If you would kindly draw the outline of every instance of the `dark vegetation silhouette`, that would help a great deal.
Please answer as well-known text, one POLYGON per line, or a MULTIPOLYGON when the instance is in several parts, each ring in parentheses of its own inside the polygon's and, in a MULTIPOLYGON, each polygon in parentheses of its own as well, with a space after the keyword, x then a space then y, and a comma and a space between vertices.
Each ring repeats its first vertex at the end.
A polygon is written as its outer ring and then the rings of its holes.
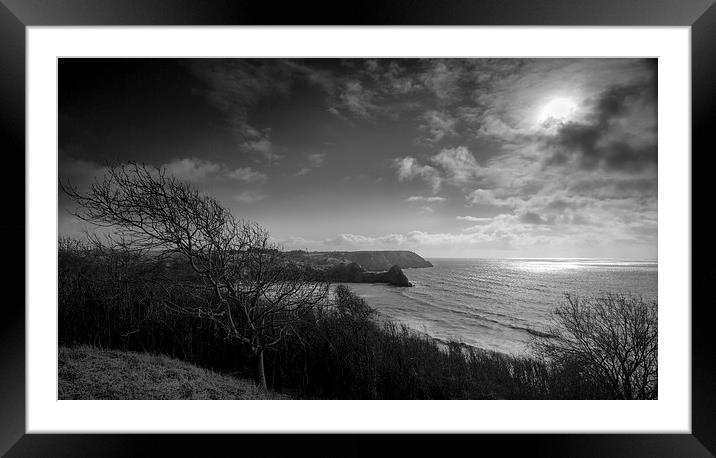
POLYGON ((316 280, 306 268, 290 261, 270 239, 268 232, 257 224, 238 220, 214 199, 158 169, 132 163, 108 167, 104 177, 90 185, 86 193, 65 185, 62 190, 77 203, 76 217, 99 226, 108 226, 114 231, 103 239, 91 238, 97 251, 113 259, 116 252, 123 261, 141 265, 143 260, 154 265, 153 275, 143 279, 162 292, 156 299, 170 314, 191 316, 212 323, 216 333, 249 347, 257 360, 257 380, 260 387, 267 389, 264 365, 264 353, 277 345, 288 333, 293 332, 295 319, 307 310, 320 305, 327 296, 328 284, 316 280), (177 263, 183 264, 184 269, 170 268, 177 263))
POLYGON ((656 302, 645 302, 640 298, 622 294, 606 294, 600 297, 583 299, 567 294, 564 301, 553 313, 551 332, 554 338, 535 340, 535 350, 554 366, 579 371, 580 377, 606 388, 612 397, 619 399, 656 399, 658 392, 658 315, 656 302))
POLYGON ((158 171, 132 164, 113 168, 84 194, 70 187, 63 188, 79 205, 77 216, 94 223, 111 226, 113 234, 106 237, 90 236, 83 240, 63 238, 59 242, 59 344, 66 346, 89 344, 97 347, 161 353, 230 375, 256 378, 258 386, 280 391, 297 398, 360 399, 563 399, 656 398, 656 305, 632 297, 616 296, 583 300, 569 296, 555 311, 554 330, 535 338, 533 355, 517 357, 469 347, 456 342, 442 343, 395 323, 380 320, 375 310, 343 284, 335 287, 330 295, 327 283, 316 281, 287 260, 258 225, 238 221, 212 199, 158 171))

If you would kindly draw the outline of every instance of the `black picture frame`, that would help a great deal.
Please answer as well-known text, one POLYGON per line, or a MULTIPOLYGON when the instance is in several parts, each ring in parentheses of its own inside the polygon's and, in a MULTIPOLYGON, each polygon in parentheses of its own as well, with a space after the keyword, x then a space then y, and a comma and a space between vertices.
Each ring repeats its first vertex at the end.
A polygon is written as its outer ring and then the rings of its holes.
MULTIPOLYGON (((0 226, 5 242, 19 250, 19 237, 27 243, 24 200, 18 199, 20 184, 11 182, 10 175, 24 177, 25 136, 25 33, 28 26, 107 25, 420 25, 450 26, 475 25, 628 26, 691 26, 692 102, 692 209, 709 208, 710 192, 703 179, 695 181, 695 174, 708 173, 716 129, 716 11, 713 0, 453 0, 442 2, 423 0, 384 0, 341 5, 297 2, 278 5, 274 2, 173 0, 0 0, 0 122, 3 156, 15 162, 3 183, 7 210, 14 216, 0 226)), ((713 307, 704 290, 716 273, 713 263, 705 264, 711 252, 704 228, 698 231, 694 220, 708 218, 707 212, 696 212, 691 219, 692 242, 703 242, 692 256, 692 434, 523 434, 506 436, 491 434, 447 436, 333 435, 319 438, 315 435, 261 436, 73 434, 69 435, 25 434, 25 299, 6 295, 0 324, 0 452, 13 456, 143 456, 157 453, 185 455, 224 449, 238 451, 259 450, 261 455, 281 455, 282 449, 331 456, 357 456, 387 450, 387 445, 398 446, 401 454, 469 450, 487 452, 493 445, 506 452, 519 451, 552 456, 714 456, 716 452, 716 346, 712 341, 713 307)), ((7 263, 13 266, 6 277, 8 291, 20 284, 18 263, 7 263)))

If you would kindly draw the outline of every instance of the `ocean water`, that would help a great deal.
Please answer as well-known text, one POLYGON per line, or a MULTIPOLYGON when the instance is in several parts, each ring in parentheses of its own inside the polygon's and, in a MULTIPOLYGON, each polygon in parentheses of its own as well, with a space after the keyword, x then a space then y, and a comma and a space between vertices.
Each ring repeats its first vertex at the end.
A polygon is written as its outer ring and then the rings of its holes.
POLYGON ((473 346, 513 354, 524 353, 533 334, 545 331, 552 310, 564 299, 564 293, 591 296, 606 292, 618 292, 639 295, 646 300, 657 300, 657 263, 644 261, 622 261, 602 259, 429 259, 435 267, 403 270, 415 287, 404 288, 381 284, 347 284, 377 310, 382 318, 400 322, 441 341, 454 340, 473 346))

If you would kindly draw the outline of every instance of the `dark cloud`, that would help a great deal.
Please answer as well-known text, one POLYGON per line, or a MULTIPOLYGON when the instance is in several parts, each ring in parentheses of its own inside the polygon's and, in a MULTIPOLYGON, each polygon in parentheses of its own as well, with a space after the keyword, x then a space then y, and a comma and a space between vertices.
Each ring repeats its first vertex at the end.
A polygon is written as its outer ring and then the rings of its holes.
POLYGON ((591 113, 584 120, 567 122, 561 125, 555 134, 547 139, 547 142, 553 152, 547 161, 548 165, 561 164, 574 160, 581 169, 588 169, 602 168, 614 171, 639 171, 656 165, 657 160, 656 125, 656 74, 650 77, 632 84, 613 86, 602 92, 591 104, 591 113), (630 125, 626 130, 624 124, 630 125))
POLYGON ((603 156, 604 164, 609 168, 615 170, 637 171, 650 166, 655 166, 657 162, 657 144, 633 145, 625 141, 616 141, 609 144, 603 151, 603 156))
POLYGON ((654 82, 651 78, 641 83, 628 85, 614 86, 604 91, 600 96, 595 105, 595 113, 598 120, 598 124, 603 125, 608 123, 612 118, 625 115, 633 104, 638 103, 643 97, 648 101, 652 101, 653 93, 648 89, 654 86, 654 82))
POLYGON ((658 182, 656 178, 652 177, 638 177, 624 175, 616 176, 592 177, 574 181, 568 188, 569 192, 579 195, 586 195, 602 199, 620 199, 634 197, 656 197, 658 182))
POLYGON ((563 212, 570 209, 572 210, 586 206, 584 202, 574 200, 561 197, 556 197, 549 202, 544 208, 551 211, 559 212, 563 212))
POLYGON ((526 224, 531 224, 540 225, 549 224, 549 221, 538 214, 534 212, 526 212, 519 216, 519 222, 526 224))

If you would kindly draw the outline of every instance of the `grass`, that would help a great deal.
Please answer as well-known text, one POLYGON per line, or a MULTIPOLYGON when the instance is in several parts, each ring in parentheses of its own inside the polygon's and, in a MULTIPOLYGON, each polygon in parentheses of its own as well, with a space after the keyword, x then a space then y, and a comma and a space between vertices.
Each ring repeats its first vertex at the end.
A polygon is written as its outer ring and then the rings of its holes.
POLYGON ((150 399, 219 399, 223 400, 242 399, 281 399, 286 397, 273 392, 265 393, 260 392, 252 381, 224 375, 175 359, 161 355, 113 350, 103 350, 88 346, 66 347, 62 345, 59 349, 59 368, 58 395, 59 399, 150 399))

